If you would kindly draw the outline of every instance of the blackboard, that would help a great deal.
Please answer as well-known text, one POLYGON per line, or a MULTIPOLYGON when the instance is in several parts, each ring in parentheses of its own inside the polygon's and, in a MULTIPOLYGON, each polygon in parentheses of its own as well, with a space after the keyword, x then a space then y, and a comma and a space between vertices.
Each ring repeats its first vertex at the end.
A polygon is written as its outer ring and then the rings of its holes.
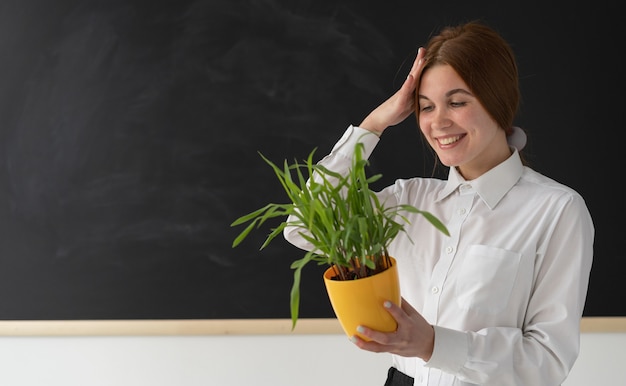
MULTIPOLYGON (((304 253, 282 240, 259 252, 265 234, 259 231, 235 250, 230 245, 238 230, 228 226, 236 217, 284 196, 257 151, 276 161, 304 158, 315 146, 323 156, 350 123, 355 123, 399 86, 418 47, 441 26, 474 19, 484 20, 501 32, 516 51, 520 67, 523 102, 517 123, 529 131, 528 157, 534 168, 578 190, 586 199, 596 225, 595 257, 585 316, 626 316, 623 281, 624 253, 619 243, 626 230, 620 219, 626 212, 616 182, 622 177, 619 136, 624 119, 624 73, 618 53, 624 39, 617 5, 545 5, 541 8, 496 2, 314 1, 261 0, 149 1, 5 0, 0 3, 0 309, 1 320, 238 319, 289 318, 290 262, 304 253)), ((372 160, 372 168, 384 175, 381 185, 396 178, 431 174, 432 160, 420 141, 415 122, 405 122, 386 135, 372 160)), ((301 318, 333 317, 320 277, 322 268, 310 267, 303 277, 301 318)))

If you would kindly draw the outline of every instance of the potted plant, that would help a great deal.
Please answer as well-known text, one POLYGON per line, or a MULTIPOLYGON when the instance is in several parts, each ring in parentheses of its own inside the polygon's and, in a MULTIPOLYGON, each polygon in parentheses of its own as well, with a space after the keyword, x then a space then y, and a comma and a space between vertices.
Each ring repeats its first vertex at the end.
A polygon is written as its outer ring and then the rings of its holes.
MULTIPOLYGON (((333 309, 347 334, 351 335, 358 324, 367 322, 360 320, 345 323, 338 309, 340 301, 334 301, 329 286, 335 283, 359 282, 363 279, 369 279, 387 271, 395 283, 382 285, 390 288, 391 293, 383 296, 390 296, 399 304, 400 298, 395 259, 387 253, 389 245, 399 232, 405 232, 405 225, 408 221, 404 214, 409 212, 420 214, 440 231, 448 235, 448 231, 440 220, 430 213, 409 205, 385 206, 368 186, 383 176, 378 174, 368 177, 366 171, 369 161, 363 158, 363 143, 357 143, 351 169, 347 175, 343 176, 315 163, 313 159, 316 149, 310 153, 304 163, 296 162, 290 164, 285 160, 282 169, 260 153, 262 158, 273 170, 289 199, 287 203, 270 203, 259 209, 238 218, 230 226, 235 226, 248 223, 247 227, 233 240, 233 248, 240 244, 253 229, 261 227, 267 220, 278 217, 285 219, 270 232, 260 249, 264 248, 287 227, 295 227, 301 230, 302 237, 314 246, 303 257, 294 261, 291 266, 294 271, 290 302, 292 329, 295 328, 299 312, 301 271, 311 261, 328 266, 324 278, 333 309)), ((369 323, 371 328, 395 330, 395 321, 385 312, 387 321, 369 323)), ((346 303, 354 305, 353 310, 364 308, 356 303, 356 298, 352 295, 346 303)), ((380 309, 380 301, 376 299, 376 308, 380 309)))

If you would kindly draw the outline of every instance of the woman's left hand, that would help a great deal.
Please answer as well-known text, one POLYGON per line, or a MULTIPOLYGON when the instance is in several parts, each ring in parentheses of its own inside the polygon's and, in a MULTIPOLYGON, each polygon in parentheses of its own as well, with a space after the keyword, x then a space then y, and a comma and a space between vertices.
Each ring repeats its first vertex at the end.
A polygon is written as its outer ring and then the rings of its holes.
POLYGON ((372 340, 366 341, 356 336, 351 337, 351 340, 355 345, 364 350, 374 352, 387 352, 406 357, 419 357, 425 361, 429 360, 432 354, 434 346, 434 331, 433 326, 426 321, 409 303, 402 299, 401 306, 399 306, 390 301, 385 301, 384 305, 387 311, 393 316, 397 323, 397 328, 395 332, 382 332, 370 329, 365 326, 359 326, 358 333, 372 340))

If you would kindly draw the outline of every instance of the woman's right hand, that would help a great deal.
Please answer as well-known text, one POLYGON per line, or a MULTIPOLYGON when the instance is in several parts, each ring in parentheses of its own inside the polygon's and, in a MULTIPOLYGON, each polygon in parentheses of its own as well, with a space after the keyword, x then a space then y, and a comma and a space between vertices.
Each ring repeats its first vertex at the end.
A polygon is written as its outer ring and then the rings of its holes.
POLYGON ((396 125, 403 121, 415 111, 415 93, 418 76, 422 70, 423 66, 424 49, 419 47, 417 56, 407 77, 400 89, 388 99, 372 111, 361 123, 359 127, 371 131, 380 136, 387 127, 396 125))

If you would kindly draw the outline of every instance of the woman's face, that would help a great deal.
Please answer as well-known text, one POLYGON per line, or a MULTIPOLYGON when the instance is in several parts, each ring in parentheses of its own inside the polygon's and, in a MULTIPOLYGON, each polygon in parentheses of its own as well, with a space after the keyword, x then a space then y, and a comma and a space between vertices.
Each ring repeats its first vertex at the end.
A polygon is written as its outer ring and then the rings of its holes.
POLYGON ((445 165, 452 167, 457 167, 465 179, 469 180, 477 178, 509 157, 511 153, 507 143, 504 130, 500 128, 487 112, 477 98, 470 92, 469 88, 452 67, 448 65, 436 65, 429 68, 422 74, 418 92, 419 125, 424 135, 437 154, 440 161, 445 165))

